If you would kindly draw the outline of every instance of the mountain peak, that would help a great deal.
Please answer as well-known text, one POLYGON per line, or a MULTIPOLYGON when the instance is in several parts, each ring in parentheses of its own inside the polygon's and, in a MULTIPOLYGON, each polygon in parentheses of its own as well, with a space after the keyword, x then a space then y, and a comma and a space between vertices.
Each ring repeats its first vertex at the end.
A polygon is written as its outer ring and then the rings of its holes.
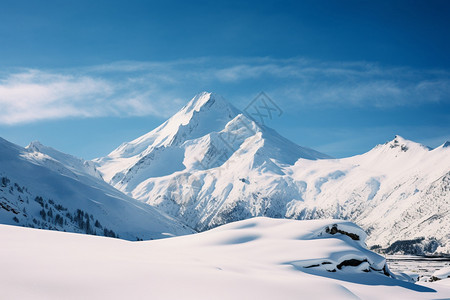
POLYGON ((30 142, 30 144, 25 147, 26 149, 35 150, 39 151, 41 148, 46 147, 46 146, 42 144, 42 143, 37 140, 35 141, 30 142))
POLYGON ((203 91, 195 96, 182 108, 180 112, 187 113, 195 111, 199 111, 203 109, 203 108, 207 108, 212 106, 216 104, 226 105, 230 105, 224 98, 217 94, 209 92, 203 91))
MULTIPOLYGON (((103 178, 92 162, 61 152, 51 147, 44 145, 38 141, 32 141, 29 145, 25 147, 25 148, 29 154, 34 154, 38 153, 45 156, 38 156, 38 158, 34 158, 40 160, 39 164, 47 164, 46 166, 50 168, 54 168, 56 162, 57 162, 69 170, 76 174, 85 174, 101 179, 103 178)), ((58 165, 58 169, 61 170, 61 169, 58 165)))
POLYGON ((417 149, 424 150, 428 151, 433 149, 429 147, 419 143, 406 139, 399 135, 395 135, 394 139, 385 143, 383 146, 388 147, 391 149, 399 149, 403 152, 406 152, 411 149, 417 149))
MULTIPOLYGON (((219 131, 231 120, 241 112, 222 97, 214 93, 208 92, 201 92, 194 97, 180 110, 158 127, 144 135, 130 142, 124 143, 108 155, 108 157, 129 158, 142 153, 147 150, 151 151, 156 148, 179 144, 189 139, 194 139, 203 136, 212 131, 219 131)), ((106 158, 101 158, 100 161, 106 158)))
POLYGON ((193 98, 179 111, 169 119, 157 128, 146 135, 145 139, 151 136, 154 141, 152 146, 166 146, 170 144, 176 144, 184 141, 188 139, 192 139, 200 137, 212 131, 219 131, 231 120, 241 112, 222 97, 216 94, 207 92, 203 92, 198 94, 193 98))
POLYGON ((395 135, 394 138, 394 142, 395 140, 402 141, 406 141, 406 139, 399 135, 395 135))

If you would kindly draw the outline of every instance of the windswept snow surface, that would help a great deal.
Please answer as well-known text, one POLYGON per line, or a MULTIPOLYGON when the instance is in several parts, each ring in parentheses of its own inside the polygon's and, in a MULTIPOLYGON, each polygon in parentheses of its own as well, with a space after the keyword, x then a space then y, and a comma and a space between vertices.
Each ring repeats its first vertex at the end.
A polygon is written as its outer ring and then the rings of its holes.
POLYGON ((231 222, 256 216, 301 219, 336 218, 352 220, 369 232, 368 244, 387 249, 388 253, 404 253, 420 255, 426 253, 450 253, 450 149, 448 142, 434 150, 398 136, 364 154, 342 159, 332 159, 316 151, 295 145, 269 128, 259 125, 219 96, 209 93, 202 93, 195 97, 180 111, 156 129, 133 141, 122 145, 107 156, 95 161, 104 178, 115 187, 137 199, 150 204, 181 220, 193 228, 201 231, 231 222))
POLYGON ((436 283, 426 283, 414 284, 389 277, 384 258, 364 248, 364 232, 352 223, 338 220, 322 220, 304 221, 255 218, 226 225, 203 233, 154 241, 134 242, 108 238, 0 225, 0 235, 3 245, 0 249, 0 285, 2 296, 6 299, 257 299, 443 299, 450 297, 450 288, 436 283))
POLYGON ((0 223, 31 227, 118 237, 130 240, 160 238, 194 232, 186 226, 146 204, 133 199, 105 183, 92 162, 85 161, 45 146, 37 142, 33 142, 28 147, 23 148, 0 138, 0 223))

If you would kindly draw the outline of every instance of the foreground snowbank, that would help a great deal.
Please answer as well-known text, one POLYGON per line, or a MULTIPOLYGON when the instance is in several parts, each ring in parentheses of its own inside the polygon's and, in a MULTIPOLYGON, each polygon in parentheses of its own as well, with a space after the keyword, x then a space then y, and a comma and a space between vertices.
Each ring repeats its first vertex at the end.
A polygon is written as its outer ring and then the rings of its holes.
POLYGON ((431 278, 432 281, 434 281, 446 279, 450 278, 450 267, 446 267, 444 268, 443 268, 434 272, 431 278))
POLYGON ((349 222, 334 220, 299 221, 256 218, 230 224, 199 234, 153 241, 135 242, 107 238, 0 225, 0 239, 4 247, 0 247, 0 288, 5 299, 129 299, 137 298, 162 299, 345 299, 358 297, 364 299, 418 299, 450 297, 450 290, 447 286, 430 283, 414 284, 391 278, 383 257, 367 250, 364 245, 365 233, 357 226, 349 222))

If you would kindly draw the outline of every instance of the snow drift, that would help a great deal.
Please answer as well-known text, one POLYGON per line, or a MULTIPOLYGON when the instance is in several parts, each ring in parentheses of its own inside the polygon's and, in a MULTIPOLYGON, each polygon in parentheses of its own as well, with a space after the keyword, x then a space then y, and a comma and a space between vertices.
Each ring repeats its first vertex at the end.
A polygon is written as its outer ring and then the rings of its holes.
POLYGON ((311 299, 426 299, 450 297, 450 289, 436 283, 425 283, 415 284, 397 280, 390 276, 383 257, 364 248, 365 234, 362 229, 349 222, 337 220, 324 220, 304 221, 255 218, 222 226, 203 233, 154 241, 134 242, 107 238, 0 225, 0 239, 6 243, 0 249, 0 285, 3 297, 10 299, 120 299, 128 298, 165 299, 296 299, 300 298, 311 299))

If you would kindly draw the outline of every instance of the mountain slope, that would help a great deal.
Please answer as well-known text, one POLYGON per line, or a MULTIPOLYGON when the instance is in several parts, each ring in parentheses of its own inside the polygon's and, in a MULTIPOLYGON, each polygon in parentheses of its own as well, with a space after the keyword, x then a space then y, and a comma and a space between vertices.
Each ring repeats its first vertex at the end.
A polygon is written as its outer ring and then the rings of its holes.
POLYGON ((123 194, 104 182, 92 162, 88 162, 60 152, 36 142, 31 143, 26 149, 0 138, 0 223, 23 226, 110 236, 132 240, 141 239, 160 238, 173 235, 187 234, 193 231, 173 219, 162 214, 154 208, 133 199, 123 194))
POLYGON ((213 94, 203 93, 194 98, 179 112, 155 130, 129 143, 124 144, 107 156, 95 161, 104 178, 114 186, 135 198, 157 207, 200 231, 231 222, 257 216, 302 219, 329 218, 342 218, 355 221, 369 232, 368 242, 374 246, 386 248, 396 243, 402 245, 396 251, 405 251, 410 254, 433 253, 450 253, 449 191, 450 165, 450 147, 446 144, 433 150, 397 136, 391 141, 379 146, 364 154, 344 159, 332 159, 316 151, 296 145, 267 127, 261 126, 229 104, 224 99, 213 94))

